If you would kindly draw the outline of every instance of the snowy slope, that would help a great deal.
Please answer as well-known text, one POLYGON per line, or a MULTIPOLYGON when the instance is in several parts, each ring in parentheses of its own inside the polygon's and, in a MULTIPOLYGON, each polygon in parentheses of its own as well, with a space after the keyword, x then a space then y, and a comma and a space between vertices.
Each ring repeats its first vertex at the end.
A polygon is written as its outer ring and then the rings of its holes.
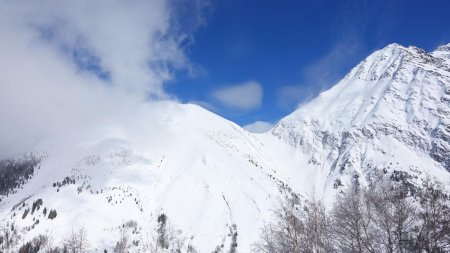
POLYGON ((366 184, 375 174, 388 173, 393 177, 406 177, 418 183, 428 174, 450 186, 450 45, 443 46, 431 53, 415 48, 393 44, 374 53, 358 65, 339 83, 279 122, 268 134, 251 134, 235 124, 195 105, 183 105, 172 102, 153 102, 140 109, 138 119, 126 125, 97 130, 93 135, 72 143, 47 142, 36 148, 33 155, 39 163, 34 172, 15 192, 0 197, 0 228, 14 226, 19 235, 18 242, 24 242, 39 234, 48 234, 57 245, 74 230, 84 227, 93 251, 112 250, 126 224, 136 223, 128 236, 140 242, 132 251, 145 251, 145 243, 154 242, 158 217, 164 212, 174 228, 182 230, 181 237, 201 252, 211 252, 218 247, 224 252, 229 252, 236 237, 238 252, 248 252, 251 244, 258 239, 259 228, 271 218, 271 212, 281 198, 291 195, 317 194, 329 204, 340 188, 354 184, 366 184), (25 214, 39 198, 43 203, 39 210, 25 214), (57 210, 57 218, 49 219, 42 211, 57 210))
MULTIPOLYGON (((406 172, 412 177, 422 178, 427 174, 448 183, 450 167, 450 84, 449 45, 443 46, 431 53, 415 47, 406 47, 396 44, 392 44, 375 52, 359 64, 336 85, 283 119, 272 129, 271 134, 289 144, 305 155, 309 167, 319 168, 327 172, 326 178, 332 179, 338 184, 365 184, 374 173, 391 173, 406 172)), ((328 191, 334 184, 324 186, 324 191, 328 191)))
POLYGON ((290 194, 288 187, 279 179, 268 154, 264 150, 263 144, 255 137, 235 124, 194 105, 182 105, 169 102, 149 104, 148 113, 141 124, 148 127, 147 132, 134 138, 132 134, 122 133, 123 138, 107 138, 97 142, 66 148, 45 145, 40 148, 41 163, 34 175, 18 192, 3 199, 1 203, 0 214, 4 222, 14 223, 25 236, 20 241, 26 241, 39 234, 50 234, 55 242, 60 242, 73 230, 84 227, 95 251, 112 248, 119 238, 119 227, 130 220, 136 221, 141 232, 135 237, 142 242, 148 241, 157 226, 157 217, 164 212, 176 229, 181 229, 188 242, 203 252, 212 252, 217 246, 224 245, 223 251, 228 251, 231 244, 230 230, 237 230, 238 250, 247 252, 251 243, 256 240, 263 220, 268 219, 273 205, 277 203, 281 194, 290 194), (32 207, 32 203, 40 198, 44 201, 40 210, 22 219, 24 210, 32 207), (41 211, 45 208, 57 210, 57 217, 52 220, 45 218, 41 211), (60 186, 67 176, 69 183, 60 186), (38 218, 40 224, 33 225, 38 218))

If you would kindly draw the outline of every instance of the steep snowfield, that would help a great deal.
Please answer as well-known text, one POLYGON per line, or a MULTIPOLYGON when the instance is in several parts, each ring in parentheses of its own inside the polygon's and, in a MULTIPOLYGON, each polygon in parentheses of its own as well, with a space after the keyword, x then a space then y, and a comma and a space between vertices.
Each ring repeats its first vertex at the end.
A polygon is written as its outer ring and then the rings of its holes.
POLYGON ((354 184, 367 184, 375 174, 385 173, 396 179, 407 178, 418 183, 427 175, 438 179, 446 185, 450 186, 450 45, 443 46, 431 53, 415 48, 393 44, 372 54, 352 70, 345 78, 332 88, 280 121, 268 134, 251 134, 235 124, 195 105, 183 105, 171 102, 158 102, 147 104, 140 113, 141 117, 128 125, 99 130, 88 138, 72 143, 55 143, 51 141, 35 149, 34 155, 42 160, 32 177, 14 193, 0 198, 1 227, 14 225, 21 235, 20 241, 24 242, 39 234, 48 234, 56 245, 72 232, 84 226, 94 253, 106 249, 110 252, 119 238, 122 226, 130 220, 137 222, 129 236, 141 243, 131 249, 135 252, 144 247, 143 242, 154 242, 157 219, 164 212, 174 228, 182 230, 181 236, 201 252, 210 252, 223 245, 222 252, 228 252, 233 242, 233 234, 237 232, 237 252, 248 252, 251 244, 258 239, 259 228, 271 218, 271 211, 284 196, 317 194, 329 204, 340 188, 354 184), (31 209, 36 199, 42 199, 43 203, 40 209, 22 218, 26 209, 31 209), (56 218, 48 219, 49 210, 57 210, 56 218), (42 214, 45 207, 48 214, 42 214))
MULTIPOLYGON (((328 179, 333 178, 338 185, 352 183, 365 184, 374 173, 391 173, 406 172, 413 178, 422 178, 427 174, 432 177, 438 178, 448 185, 450 166, 450 70, 448 45, 440 47, 430 54, 416 47, 404 47, 397 44, 392 44, 375 52, 358 65, 342 80, 336 85, 279 122, 270 133, 295 147, 307 157, 309 166, 325 171, 328 179)), ((325 185, 325 189, 336 185, 325 185)))

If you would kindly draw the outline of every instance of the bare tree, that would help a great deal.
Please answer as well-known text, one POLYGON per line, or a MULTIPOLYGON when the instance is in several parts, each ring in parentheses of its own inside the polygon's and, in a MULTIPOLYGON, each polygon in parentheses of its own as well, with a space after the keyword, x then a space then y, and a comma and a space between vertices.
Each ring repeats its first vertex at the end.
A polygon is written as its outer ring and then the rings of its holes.
POLYGON ((304 247, 303 252, 315 252, 319 253, 324 252, 333 252, 332 231, 332 221, 330 217, 327 213, 325 207, 321 201, 317 200, 314 193, 311 198, 305 202, 304 211, 302 214, 301 218, 303 221, 305 229, 304 232, 304 241, 301 245, 304 247))
POLYGON ((449 197, 442 190, 442 186, 431 181, 430 177, 427 177, 423 185, 423 189, 419 195, 419 199, 421 206, 418 217, 419 221, 419 225, 416 232, 417 236, 416 241, 416 249, 428 252, 450 252, 450 214, 449 197))
POLYGON ((274 220, 262 229, 261 240, 252 247, 254 252, 354 252, 365 253, 386 252, 390 253, 405 252, 450 252, 450 201, 449 196, 445 194, 441 185, 427 178, 422 187, 417 187, 409 181, 397 181, 379 176, 366 188, 352 186, 337 194, 331 212, 327 212, 322 203, 313 198, 306 200, 304 205, 300 208, 296 199, 289 199, 282 203, 274 213, 274 220))
POLYGON ((288 253, 297 253, 302 252, 302 235, 304 235, 305 226, 300 218, 300 207, 294 199, 288 199, 287 201, 281 202, 279 208, 274 211, 274 221, 268 224, 262 228, 262 236, 261 241, 253 245, 253 251, 258 252, 265 252, 269 253, 273 252, 288 253))
POLYGON ((126 229, 121 229, 120 233, 120 237, 118 242, 117 242, 115 247, 114 248, 114 252, 117 253, 123 253, 127 252, 128 244, 129 244, 129 240, 128 235, 126 229))
POLYGON ((72 231, 72 232, 69 236, 64 243, 64 248, 67 248, 68 252, 73 253, 83 253, 88 252, 89 248, 89 245, 86 232, 84 228, 82 227, 77 231, 76 232, 72 231))
POLYGON ((379 245, 383 246, 383 251, 391 253, 396 252, 408 246, 403 242, 409 242, 409 235, 415 222, 416 209, 410 202, 408 198, 408 189, 400 185, 396 185, 392 182, 382 177, 380 177, 366 192, 365 196, 372 207, 373 213, 373 217, 376 229, 376 239, 379 245))
POLYGON ((377 247, 375 245, 376 235, 374 229, 374 220, 372 207, 366 198, 365 193, 362 189, 349 188, 337 196, 332 211, 334 243, 341 252, 376 252, 377 247))
POLYGON ((274 222, 270 223, 263 227, 261 241, 253 245, 253 251, 258 252, 291 252, 295 253, 300 252, 333 252, 331 228, 332 224, 330 219, 322 202, 313 197, 305 201, 303 208, 299 204, 297 198, 291 198, 281 203, 278 209, 274 211, 274 222))
POLYGON ((17 228, 14 223, 5 222, 7 223, 5 224, 0 224, 0 252, 10 250, 12 249, 20 242, 21 236, 18 232, 17 228))

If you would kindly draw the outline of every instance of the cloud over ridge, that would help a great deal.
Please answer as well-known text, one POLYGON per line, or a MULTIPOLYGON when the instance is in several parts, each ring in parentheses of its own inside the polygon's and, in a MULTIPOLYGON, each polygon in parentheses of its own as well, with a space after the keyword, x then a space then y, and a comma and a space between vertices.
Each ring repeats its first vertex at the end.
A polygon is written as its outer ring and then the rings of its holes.
MULTIPOLYGON (((117 124, 130 120, 134 112, 151 98, 166 99, 170 97, 164 90, 164 83, 174 77, 174 70, 188 68, 190 64, 185 54, 183 43, 192 35, 175 28, 178 23, 172 0, 154 0, 150 1, 138 0, 130 1, 110 0, 90 1, 86 0, 74 1, 41 0, 35 1, 20 1, 1 1, 0 10, 0 66, 2 70, 0 77, 0 117, 2 121, 0 128, 0 158, 8 157, 25 151, 44 138, 77 135, 96 127, 117 124)), ((192 16, 201 16, 201 0, 192 10, 192 16)), ((197 24, 192 22, 192 33, 197 24)))

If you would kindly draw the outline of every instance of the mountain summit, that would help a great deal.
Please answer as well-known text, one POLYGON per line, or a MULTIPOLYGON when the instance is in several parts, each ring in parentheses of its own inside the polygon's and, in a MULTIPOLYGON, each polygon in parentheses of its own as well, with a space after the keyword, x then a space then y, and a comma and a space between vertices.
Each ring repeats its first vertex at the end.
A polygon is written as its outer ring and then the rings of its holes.
POLYGON ((141 128, 130 134, 103 137, 94 142, 82 140, 70 147, 61 147, 51 144, 41 146, 25 156, 1 161, 0 201, 1 237, 8 235, 8 245, 0 244, 4 251, 16 251, 21 244, 41 234, 49 235, 54 243, 65 241, 79 231, 88 235, 90 247, 95 251, 112 251, 122 234, 128 234, 135 252, 152 249, 152 242, 164 243, 164 236, 172 236, 186 249, 194 247, 201 252, 249 252, 252 243, 258 239, 259 229, 271 216, 271 211, 285 197, 301 198, 313 192, 329 203, 340 188, 369 184, 375 175, 383 173, 395 178, 407 178, 418 183, 428 175, 450 186, 450 45, 444 45, 430 53, 418 48, 392 44, 373 53, 354 68, 337 84, 280 121, 270 132, 263 134, 251 134, 235 124, 197 106, 163 102, 150 103, 142 115, 141 128))
POLYGON ((351 167, 353 176, 361 175, 363 171, 374 166, 386 166, 386 164, 375 164, 389 156, 397 162, 404 162, 401 167, 413 167, 425 162, 423 166, 444 168, 450 171, 450 159, 447 155, 450 151, 450 110, 449 106, 450 96, 450 66, 447 61, 446 46, 440 47, 430 54, 416 47, 404 47, 397 44, 391 44, 369 56, 354 68, 336 85, 279 122, 272 131, 273 134, 302 149, 304 153, 309 155, 311 164, 330 167, 330 171, 338 170, 342 172, 351 167))

